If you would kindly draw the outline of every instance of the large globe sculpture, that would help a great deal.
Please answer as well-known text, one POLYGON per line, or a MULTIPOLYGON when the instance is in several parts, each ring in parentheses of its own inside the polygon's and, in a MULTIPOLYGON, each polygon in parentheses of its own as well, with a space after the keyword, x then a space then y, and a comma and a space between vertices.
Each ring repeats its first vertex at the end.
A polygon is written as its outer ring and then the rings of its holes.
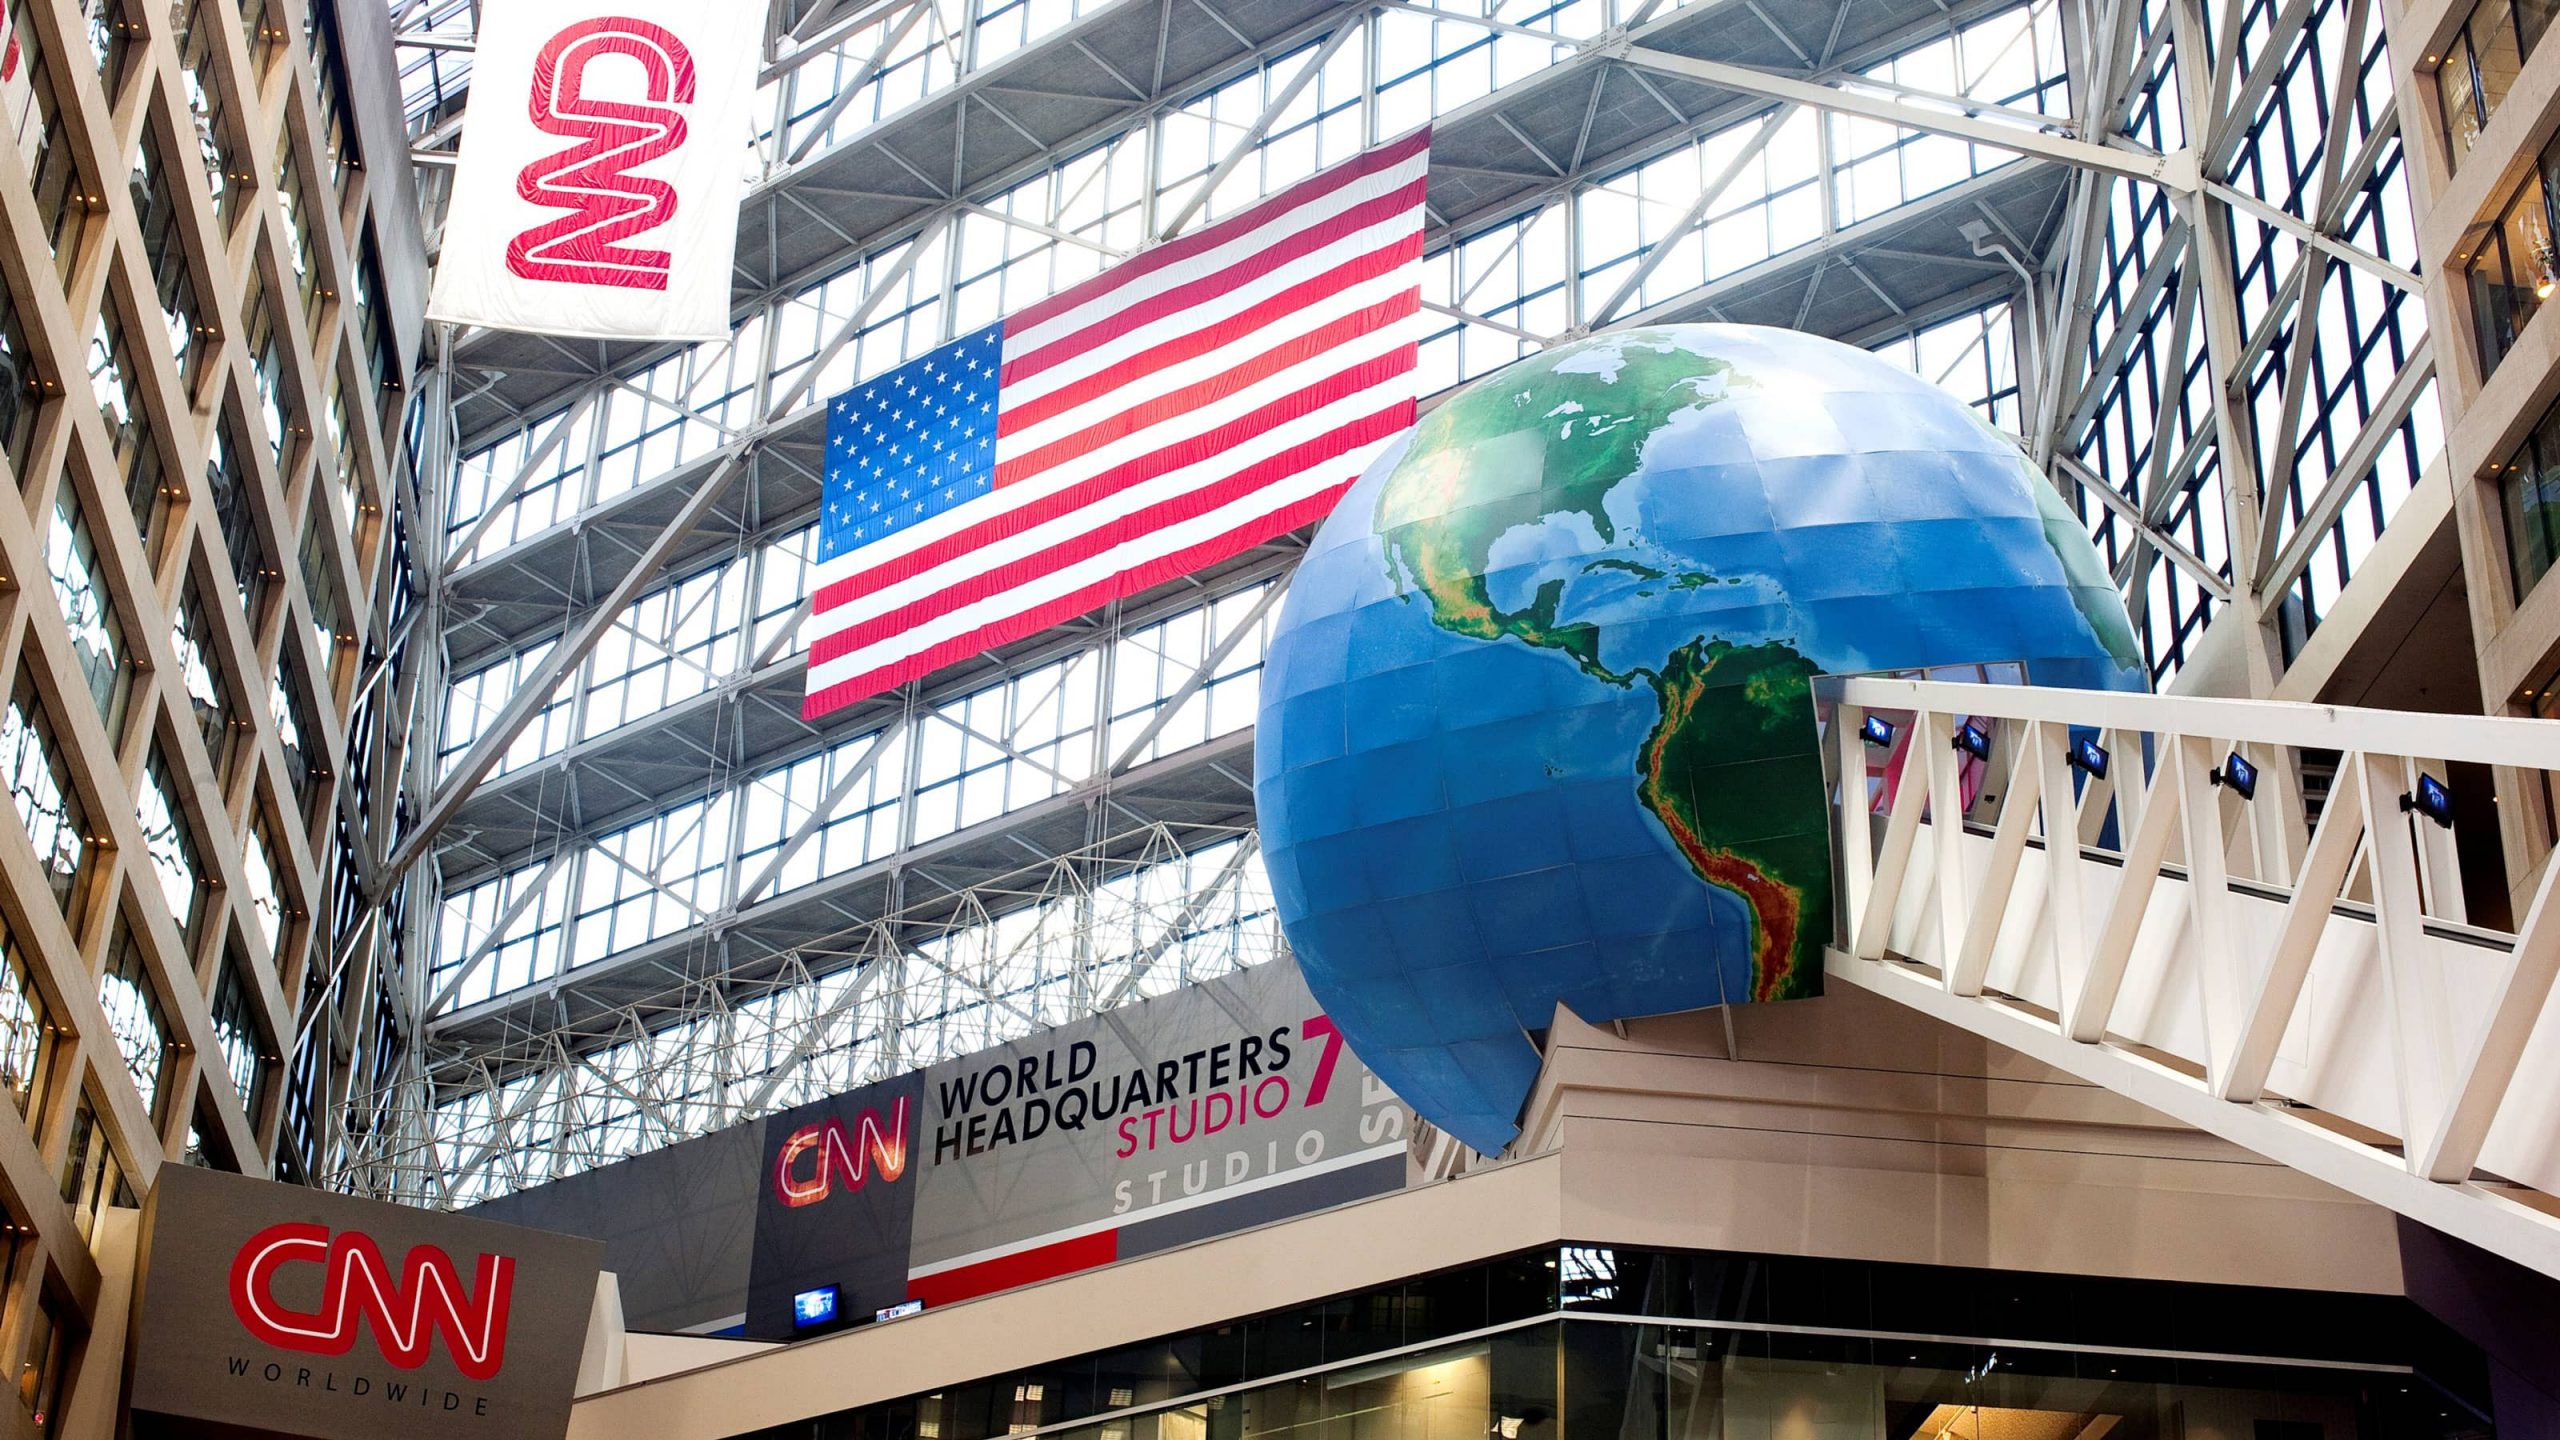
POLYGON ((2084 530, 2018 451, 1952 396, 1862 351, 1792 331, 1706 324, 1627 331, 1555 348, 1460 389, 1371 467, 1321 527, 1284 602, 1262 683, 1254 789, 1278 914, 1310 984, 1357 1053, 1422 1115, 1480 1152, 1508 1143, 1541 1062, 1536 1040, 1560 1001, 1594 1022, 1816 993, 1832 925, 1826 803, 1810 677, 1972 663, 2021 664, 2034 684, 2139 690, 2144 680, 2127 617, 2084 530))

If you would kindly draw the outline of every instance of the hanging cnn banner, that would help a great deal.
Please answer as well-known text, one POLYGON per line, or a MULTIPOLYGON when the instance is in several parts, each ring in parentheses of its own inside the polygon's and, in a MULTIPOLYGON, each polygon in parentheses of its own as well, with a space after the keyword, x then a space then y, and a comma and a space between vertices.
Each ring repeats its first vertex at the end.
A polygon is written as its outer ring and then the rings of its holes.
POLYGON ((686 0, 511 0, 482 7, 471 81, 471 102, 429 310, 430 319, 555 335, 631 339, 716 339, 728 334, 732 262, 756 71, 758 27, 739 24, 733 10, 686 0))

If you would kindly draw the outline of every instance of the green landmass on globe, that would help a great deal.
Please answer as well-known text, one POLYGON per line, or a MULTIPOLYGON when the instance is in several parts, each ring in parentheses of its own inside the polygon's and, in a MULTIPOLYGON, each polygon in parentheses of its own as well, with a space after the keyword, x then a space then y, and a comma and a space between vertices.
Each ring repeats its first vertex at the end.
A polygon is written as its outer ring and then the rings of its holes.
MULTIPOLYGON (((1565 655, 1588 676, 1624 690, 1642 683, 1655 695, 1659 716, 1633 761, 1637 795, 1702 881, 1740 896, 1750 912, 1754 1001, 1794 998, 1818 992, 1822 948, 1830 936, 1829 857, 1816 812, 1825 803, 1818 735, 1807 720, 1812 663, 1783 640, 1740 646, 1702 635, 1650 665, 1608 666, 1601 657, 1598 626, 1559 619, 1565 582, 1549 579, 1518 609, 1498 605, 1486 580, 1495 543, 1514 528, 1569 513, 1585 517, 1605 543, 1617 538, 1605 501, 1613 489, 1642 471, 1644 446, 1675 413, 1715 400, 1723 385, 1751 383, 1727 362, 1634 332, 1621 338, 1613 369, 1564 368, 1573 351, 1555 351, 1516 363, 1499 386, 1468 387, 1422 420, 1409 448, 1380 491, 1376 522, 1400 593, 1428 598, 1433 624, 1455 635, 1490 641, 1508 638, 1565 655), (1545 435, 1542 455, 1505 454, 1497 462, 1543 482, 1491 500, 1482 474, 1470 474, 1489 449, 1513 449, 1528 435, 1545 435), (1554 427, 1523 427, 1523 409, 1560 419, 1554 427)), ((1612 555, 1587 562, 1582 573, 1614 571, 1690 591, 1720 579, 1697 570, 1673 573, 1612 555)))

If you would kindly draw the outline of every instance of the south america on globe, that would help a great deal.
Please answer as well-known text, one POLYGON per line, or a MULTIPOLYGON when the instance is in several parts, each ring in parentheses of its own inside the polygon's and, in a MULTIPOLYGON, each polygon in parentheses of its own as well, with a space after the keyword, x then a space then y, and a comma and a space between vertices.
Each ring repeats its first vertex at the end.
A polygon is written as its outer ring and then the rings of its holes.
POLYGON ((1827 803, 1812 677, 1992 664, 2044 685, 2141 690, 2145 677, 2127 616, 2084 528, 2015 446, 1953 396, 1859 349, 1786 330, 1698 324, 1630 330, 1556 347, 1461 387, 1374 462, 1319 529, 1285 599, 1262 676, 1254 791, 1275 904, 1308 983, 1355 1051, 1422 1117, 1489 1154, 1513 1139, 1557 1004, 1598 1022, 1819 993, 1823 950, 1833 936, 1827 803))

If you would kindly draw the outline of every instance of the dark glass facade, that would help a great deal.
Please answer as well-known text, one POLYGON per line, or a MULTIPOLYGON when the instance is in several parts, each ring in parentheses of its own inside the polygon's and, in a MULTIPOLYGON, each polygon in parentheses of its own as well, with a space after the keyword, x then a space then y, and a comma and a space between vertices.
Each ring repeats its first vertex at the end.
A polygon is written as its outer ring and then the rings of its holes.
POLYGON ((2486 1370, 2479 1354, 2404 1299, 1790 1257, 1578 1246, 1536 1251, 1355 1295, 758 1431, 739 1440, 980 1440, 1052 1433, 1064 1440, 2025 1440, 2194 1440, 2202 1435, 2252 1440, 2444 1440, 2495 1435, 2486 1370))

